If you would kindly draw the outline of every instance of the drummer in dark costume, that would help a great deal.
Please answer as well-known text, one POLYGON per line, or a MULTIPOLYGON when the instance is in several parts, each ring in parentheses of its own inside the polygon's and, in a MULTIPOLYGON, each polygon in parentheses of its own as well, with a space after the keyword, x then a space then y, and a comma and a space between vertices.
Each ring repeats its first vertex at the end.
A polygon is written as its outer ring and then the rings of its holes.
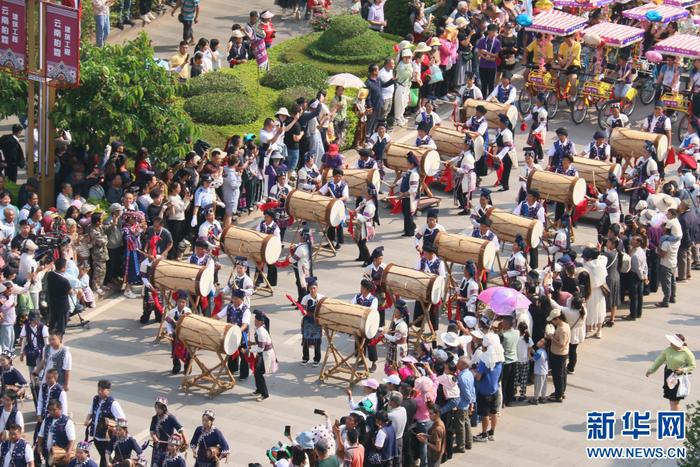
POLYGON ((155 403, 155 414, 152 418, 150 425, 150 435, 153 446, 151 466, 156 467, 163 467, 166 456, 168 442, 173 434, 179 434, 181 446, 187 444, 185 433, 182 426, 173 414, 169 413, 167 405, 169 401, 163 396, 158 396, 155 403))
MULTIPOLYGON (((256 230, 263 233, 274 235, 281 239, 281 235, 279 226, 275 221, 276 215, 274 211, 269 209, 264 212, 264 219, 257 226, 256 230)), ((277 267, 273 264, 267 265, 267 278, 271 286, 277 286, 277 267)), ((256 285, 258 286, 263 283, 262 277, 258 277, 256 285)), ((263 263, 258 265, 256 265, 259 269, 264 267, 263 263)))
MULTIPOLYGON (((445 264, 437 255, 437 248, 433 245, 423 245, 423 255, 419 260, 415 270, 437 275, 445 279, 447 273, 445 264)), ((431 304, 428 311, 430 321, 432 324, 433 331, 437 331, 439 324, 439 305, 431 304)), ((416 301, 413 320, 414 322, 424 315, 423 304, 416 301)), ((437 343, 433 342, 434 346, 437 343)))
POLYGON ((245 302, 250 308, 250 297, 255 293, 255 287, 253 281, 247 273, 248 264, 246 257, 238 256, 234 258, 234 263, 235 273, 232 275, 223 291, 224 295, 229 295, 235 290, 242 290, 245 294, 245 302))
POLYGON ((548 170, 559 173, 561 173, 564 155, 568 154, 572 156, 576 154, 576 150, 575 145, 572 141, 568 139, 568 129, 561 127, 556 130, 557 139, 548 152, 549 162, 548 170))
POLYGON ((502 74, 501 83, 496 86, 486 100, 496 102, 503 104, 514 104, 517 97, 517 90, 511 83, 511 76, 510 72, 506 71, 502 74))
POLYGON ((385 311, 388 302, 385 291, 381 284, 382 275, 387 265, 383 262, 384 256, 384 247, 381 246, 374 249, 371 254, 370 257, 371 262, 366 267, 364 271, 363 278, 371 281, 374 286, 374 294, 378 302, 378 309, 380 320, 380 327, 383 327, 385 323, 385 311))
POLYGON ((414 235, 414 242, 416 249, 420 252, 422 252, 423 247, 427 245, 433 245, 439 232, 445 232, 446 230, 442 225, 438 223, 438 209, 428 209, 426 216, 426 224, 414 235))
POLYGON ((86 441, 82 441, 77 443, 77 447, 75 457, 67 465, 67 467, 97 467, 97 463, 90 457, 90 443, 86 441))
POLYGON ((375 159, 371 158, 371 152, 368 148, 363 148, 358 151, 359 157, 354 164, 354 168, 361 169, 377 169, 378 165, 375 159))
MULTIPOLYGON (((391 137, 387 132, 386 125, 381 121, 377 126, 376 131, 370 136, 369 141, 374 160, 376 161, 379 167, 382 180, 384 177, 383 161, 386 148, 391 141, 391 137)), ((362 148, 359 152, 362 153, 362 148)))
POLYGON ((517 280, 521 284, 525 284, 527 273, 527 261, 523 252, 525 248, 525 242, 523 238, 520 234, 517 234, 512 245, 512 253, 507 263, 507 275, 510 285, 517 280))
POLYGON ((304 223, 301 232, 301 242, 297 244, 290 244, 290 254, 287 260, 292 264, 292 268, 295 276, 295 281, 297 288, 297 301, 301 301, 302 297, 307 293, 308 283, 308 279, 313 275, 313 271, 311 233, 308 224, 304 223))
POLYGON ((249 367, 246 356, 249 346, 249 329, 251 317, 251 313, 249 308, 245 303, 245 292, 241 290, 233 290, 231 297, 231 303, 221 309, 214 317, 215 318, 240 327, 242 336, 238 352, 229 357, 228 366, 229 370, 234 374, 239 368, 239 360, 240 362, 240 371, 239 380, 245 380, 249 375, 249 367))
POLYGON ((418 172, 419 163, 415 155, 410 150, 406 156, 410 169, 402 174, 397 197, 402 201, 403 229, 403 237, 414 237, 416 226, 413 217, 417 209, 420 196, 420 191, 419 187, 420 181, 420 176, 418 172))
POLYGON ((477 228, 473 230, 471 236, 477 238, 488 240, 493 243, 497 250, 499 249, 499 241, 495 233, 489 229, 493 222, 486 216, 482 216, 479 220, 477 228))
MULTIPOLYGON (((48 341, 49 333, 48 326, 44 325, 41 320, 41 316, 36 310, 29 313, 28 319, 23 325, 19 336, 20 338, 19 347, 22 353, 20 359, 25 361, 30 375, 33 373, 41 358, 42 350, 48 341)), ((32 391, 34 403, 36 407, 38 389, 33 381, 32 386, 32 391)))
POLYGON ((476 187, 475 159, 472 151, 465 145, 464 150, 457 156, 447 161, 445 170, 452 170, 455 175, 454 187, 455 185, 454 197, 461 210, 456 214, 461 215, 470 215, 472 194, 476 187))
POLYGON ((603 131, 599 130, 593 134, 593 141, 590 142, 584 157, 587 156, 588 158, 600 161, 610 161, 611 151, 610 145, 606 141, 606 135, 603 131))
MULTIPOLYGON (((571 177, 577 177, 579 176, 578 172, 573 163, 574 158, 573 154, 566 153, 562 157, 562 165, 554 172, 571 177)), ((572 206, 568 206, 560 202, 554 202, 555 210, 555 214, 554 219, 556 224, 560 225, 561 219, 566 210, 574 208, 572 206)))
MULTIPOLYGON (((654 108, 654 112, 643 120, 642 126, 642 130, 645 131, 657 134, 666 135, 667 137, 668 144, 671 144, 672 138, 671 134, 672 130, 671 120, 664 112, 664 104, 660 101, 656 101, 654 108)), ((664 179, 664 171, 663 164, 659 164, 658 168, 661 179, 664 179)), ((659 162, 655 154, 654 158, 658 164, 659 162)))
POLYGON ((22 438, 22 429, 19 425, 13 424, 9 424, 4 427, 8 434, 8 438, 4 440, 0 446, 0 465, 4 467, 6 466, 19 467, 35 467, 34 453, 30 444, 22 438))
POLYGON ((398 370, 402 365, 402 359, 408 355, 408 327, 409 317, 408 306, 404 300, 398 299, 394 305, 394 310, 391 322, 388 328, 384 332, 384 340, 388 342, 385 373, 389 369, 398 370))
POLYGON ((606 180, 606 188, 605 192, 599 196, 599 200, 596 204, 596 207, 604 212, 603 216, 599 224, 598 234, 602 238, 606 238, 608 231, 613 224, 619 224, 621 215, 621 206, 618 191, 619 183, 616 176, 611 172, 606 180))
POLYGON ((314 161, 314 156, 310 153, 306 153, 304 157, 304 166, 298 171, 297 182, 297 188, 307 192, 314 192, 320 188, 322 179, 320 171, 314 161))
POLYGON ((280 204, 274 210, 276 214, 276 221, 280 231, 280 238, 283 242, 286 230, 291 224, 293 220, 285 210, 285 204, 287 197, 291 191, 291 188, 287 182, 287 171, 282 171, 277 174, 277 183, 270 188, 268 200, 275 200, 280 204))
POLYGON ((190 444, 195 462, 195 467, 218 467, 220 458, 227 458, 229 454, 229 446, 222 432, 217 428, 213 426, 215 415, 213 410, 205 410, 202 416, 202 425, 196 428, 192 437, 190 444))
POLYGON ((530 127, 526 144, 530 146, 534 153, 535 162, 543 160, 544 156, 543 149, 546 140, 548 125, 548 113, 545 93, 538 93, 535 97, 531 111, 523 118, 523 122, 521 129, 530 121, 530 127))
MULTIPOLYGON (((49 402, 52 400, 58 400, 67 411, 68 407, 67 395, 62 386, 57 382, 58 376, 58 371, 55 369, 47 370, 46 381, 40 385, 38 392, 37 407, 37 425, 40 425, 42 420, 46 418, 49 414, 49 402)), ((35 432, 35 440, 38 434, 38 430, 37 429, 35 432)))
POLYGON ((509 181, 510 173, 514 163, 517 165, 517 161, 515 151, 514 137, 512 129, 512 125, 509 118, 506 114, 502 113, 498 115, 498 129, 496 133, 495 144, 497 153, 494 156, 494 161, 498 160, 498 163, 503 165, 503 170, 500 181, 501 188, 498 191, 507 191, 509 188, 509 181))
POLYGON ((183 439, 179 434, 174 434, 168 439, 167 444, 166 453, 163 461, 161 465, 163 467, 186 467, 186 462, 183 457, 179 454, 179 450, 183 443, 183 439))
POLYGON ((152 273, 152 267, 156 257, 150 254, 144 257, 139 266, 139 271, 143 288, 142 314, 139 320, 142 324, 146 324, 150 321, 150 317, 153 312, 156 322, 161 322, 162 316, 156 307, 154 295, 157 296, 159 292, 156 286, 149 281, 152 273))
MULTIPOLYGON (((172 339, 171 344, 171 356, 173 363, 172 374, 178 374, 182 368, 181 359, 184 355, 178 355, 177 349, 180 345, 184 348, 184 344, 178 342, 176 334, 176 327, 181 318, 186 315, 191 314, 191 310, 187 306, 188 296, 186 291, 182 290, 177 292, 176 306, 168 312, 165 318, 165 326, 167 335, 172 339)), ((185 368, 187 368, 188 360, 185 353, 185 368)))
MULTIPOLYGON (((343 205, 349 200, 349 189, 347 184, 343 179, 344 172, 340 167, 332 170, 332 179, 319 189, 320 194, 329 196, 342 201, 343 205)), ((337 251, 344 242, 343 229, 342 223, 335 227, 328 226, 327 235, 330 242, 334 242, 334 247, 337 251)))
POLYGON ((488 212, 493 206, 493 202, 491 196, 491 190, 487 188, 481 188, 480 193, 479 202, 478 206, 474 206, 472 210, 471 216, 471 220, 474 227, 478 227, 480 223, 480 219, 487 216, 488 212))
POLYGON ((645 151, 640 158, 636 161, 636 166, 633 172, 633 176, 631 180, 631 184, 633 188, 630 203, 630 212, 633 213, 633 208, 639 200, 646 199, 649 192, 647 188, 654 190, 659 181, 660 175, 656 157, 656 148, 652 142, 648 140, 645 143, 645 151))
POLYGON ((485 117, 487 111, 483 105, 477 105, 475 109, 475 115, 469 117, 463 124, 455 125, 465 133, 465 144, 468 149, 472 151, 476 160, 475 170, 478 176, 482 177, 487 175, 486 159, 483 154, 476 154, 474 142, 479 136, 483 138, 484 147, 488 146, 488 123, 485 117))
POLYGON ((354 226, 353 235, 358 247, 359 255, 356 261, 362 261, 362 267, 367 266, 371 260, 367 242, 372 240, 375 236, 375 225, 378 221, 377 196, 377 190, 373 183, 368 183, 366 189, 365 195, 361 199, 357 207, 351 214, 354 218, 354 226))
POLYGON ((2 390, 3 394, 6 390, 11 390, 17 393, 18 397, 23 398, 26 391, 27 381, 18 369, 13 366, 14 351, 7 349, 0 356, 0 380, 2 384, 2 390))
POLYGON ((84 425, 88 427, 88 433, 94 440, 96 448, 100 456, 100 467, 105 467, 108 463, 108 457, 105 452, 109 442, 110 435, 108 432, 107 419, 114 421, 121 419, 127 419, 119 403, 111 395, 111 381, 102 378, 97 385, 97 394, 93 397, 91 409, 84 421, 84 425))
POLYGON ((527 182, 530 175, 533 171, 539 170, 543 170, 540 164, 536 163, 536 154, 534 148, 530 147, 524 147, 523 152, 525 163, 520 169, 520 174, 519 178, 520 184, 520 188, 518 194, 517 202, 520 203, 526 199, 527 193, 527 182))
MULTIPOLYGON (((374 290, 374 285, 369 279, 361 279, 360 292, 353 297, 351 303, 370 308, 378 312, 378 300, 372 293, 374 290)), ((376 345, 370 346, 365 342, 366 350, 368 359, 372 362, 370 370, 372 372, 376 370, 376 362, 378 359, 376 345)))
POLYGON ((620 104, 616 102, 610 104, 611 115, 607 118, 606 122, 606 126, 608 129, 607 135, 609 139, 614 128, 629 128, 630 125, 628 116, 620 111, 620 104))
MULTIPOLYGON (((536 219, 540 221, 543 227, 546 225, 545 210, 543 205, 540 201, 540 192, 534 189, 530 189, 527 193, 526 199, 517 205, 513 212, 514 214, 531 219, 536 219)), ((534 269, 538 267, 538 248, 530 248, 530 267, 534 269)))
POLYGON ((464 277, 460 282, 457 291, 457 299, 460 312, 462 318, 466 316, 476 316, 476 304, 479 291, 479 285, 476 279, 476 265, 471 259, 465 264, 463 273, 464 277))
POLYGON ((131 454, 135 454, 137 458, 141 459, 143 452, 141 447, 134 437, 130 436, 128 430, 128 424, 126 419, 118 419, 116 423, 115 436, 111 436, 106 451, 106 455, 109 460, 108 464, 112 465, 127 461, 134 460, 131 454))
POLYGON ((304 366, 308 365, 309 359, 309 348, 313 346, 314 350, 313 366, 318 367, 321 357, 322 327, 316 322, 315 313, 318 302, 326 297, 318 292, 319 288, 317 279, 314 277, 307 278, 308 294, 303 297, 300 303, 306 312, 301 321, 302 345, 302 358, 301 365, 304 366))
POLYGON ((0 412, 0 432, 6 432, 8 428, 6 427, 13 425, 18 425, 23 433, 25 424, 23 415, 17 405, 17 393, 10 390, 6 390, 1 398, 2 404, 2 409, 0 412))
POLYGON ((61 403, 57 400, 51 400, 48 406, 48 415, 42 422, 38 430, 37 447, 48 464, 49 454, 54 446, 64 449, 66 456, 70 459, 76 440, 76 432, 74 422, 63 412, 61 403))
MULTIPOLYGON (((194 252, 189 256, 189 263, 199 266, 207 266, 210 262, 215 261, 213 256, 209 252, 211 245, 205 238, 199 237, 195 242, 194 252)), ((213 290, 207 298, 206 307, 202 306, 204 305, 203 301, 200 301, 199 308, 200 312, 205 316, 210 317, 213 309, 213 290)))
POLYGON ((453 102, 453 106, 459 108, 463 106, 466 100, 470 99, 483 100, 483 94, 480 89, 476 86, 474 73, 468 70, 465 75, 466 84, 458 90, 458 98, 453 102))
POLYGON ((437 147, 435 142, 432 138, 429 133, 430 129, 427 123, 421 123, 418 127, 416 140, 415 141, 415 146, 426 149, 437 150, 437 147))

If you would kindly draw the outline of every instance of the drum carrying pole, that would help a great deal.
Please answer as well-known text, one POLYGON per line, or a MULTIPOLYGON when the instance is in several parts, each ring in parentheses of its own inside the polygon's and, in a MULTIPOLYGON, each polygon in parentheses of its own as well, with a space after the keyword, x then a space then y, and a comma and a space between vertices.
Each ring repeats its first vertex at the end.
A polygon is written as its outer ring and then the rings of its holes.
POLYGON ((366 339, 363 337, 355 337, 355 350, 345 357, 334 343, 335 331, 323 325, 323 330, 326 336, 328 344, 323 360, 319 376, 319 381, 324 382, 333 379, 346 382, 351 386, 370 376, 368 369, 370 366, 365 354, 365 347, 366 339), (358 370, 361 365, 363 370, 358 370))

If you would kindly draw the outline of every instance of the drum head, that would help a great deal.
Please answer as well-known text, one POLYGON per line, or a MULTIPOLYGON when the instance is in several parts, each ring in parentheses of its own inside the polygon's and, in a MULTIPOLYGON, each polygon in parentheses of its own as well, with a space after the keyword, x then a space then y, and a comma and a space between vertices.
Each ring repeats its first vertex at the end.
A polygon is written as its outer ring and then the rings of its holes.
POLYGON ((338 200, 333 200, 330 210, 329 218, 328 220, 331 227, 336 227, 341 224, 344 219, 345 215, 344 205, 342 201, 338 200))
POLYGON ((668 140, 666 135, 659 135, 658 142, 656 145, 657 150, 657 154, 658 160, 662 162, 666 160, 668 149, 668 140))
POLYGON ((429 150, 424 156, 422 162, 422 168, 425 175, 431 177, 437 174, 440 168, 440 156, 438 152, 434 150, 429 150))
POLYGON ((477 160, 483 155, 484 151, 484 141, 483 137, 480 136, 474 140, 474 145, 473 154, 475 159, 477 160))
POLYGON ((492 268, 496 258, 497 250, 494 243, 488 240, 483 248, 483 268, 487 270, 493 269, 492 268))
POLYGON ((223 347, 224 352, 228 355, 232 355, 238 348, 240 344, 242 336, 240 327, 233 325, 226 330, 224 338, 223 347))
POLYGON ((438 304, 442 298, 443 294, 444 286, 444 280, 442 276, 437 276, 433 282, 431 293, 431 304, 438 304))
POLYGON ((538 221, 533 223, 533 228, 531 229, 529 241, 529 246, 532 248, 537 248, 541 241, 542 236, 544 231, 544 227, 542 223, 538 221))
POLYGON ((371 339, 375 337, 379 329, 380 321, 379 313, 375 310, 371 310, 367 316, 365 320, 365 328, 364 330, 366 338, 371 339))
POLYGON ((518 112, 515 106, 510 104, 508 108, 505 112, 509 119, 512 126, 515 128, 517 121, 518 116, 518 112))
POLYGON ((198 293, 202 296, 207 296, 214 288, 214 262, 210 261, 206 267, 201 270, 198 274, 198 293))
POLYGON ((265 239, 263 244, 264 252, 264 259, 267 265, 274 264, 278 260, 281 254, 282 250, 282 246, 280 238, 274 235, 270 235, 265 239))
POLYGON ((578 178, 575 182, 571 188, 571 198, 574 205, 578 205, 585 200, 586 190, 586 181, 582 178, 578 178))

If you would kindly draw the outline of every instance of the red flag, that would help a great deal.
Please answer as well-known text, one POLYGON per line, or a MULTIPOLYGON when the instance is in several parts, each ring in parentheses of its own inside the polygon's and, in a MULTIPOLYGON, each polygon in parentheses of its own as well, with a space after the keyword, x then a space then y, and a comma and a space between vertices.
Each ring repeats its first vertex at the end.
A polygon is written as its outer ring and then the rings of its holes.
POLYGON ((292 304, 296 306, 297 309, 301 312, 303 316, 306 316, 306 311, 302 305, 298 302, 293 299, 289 294, 285 294, 285 296, 292 304))
POLYGON ((260 211, 263 212, 266 210, 270 209, 274 209, 279 207, 279 201, 275 200, 271 200, 271 201, 264 203, 259 204, 258 206, 260 211))

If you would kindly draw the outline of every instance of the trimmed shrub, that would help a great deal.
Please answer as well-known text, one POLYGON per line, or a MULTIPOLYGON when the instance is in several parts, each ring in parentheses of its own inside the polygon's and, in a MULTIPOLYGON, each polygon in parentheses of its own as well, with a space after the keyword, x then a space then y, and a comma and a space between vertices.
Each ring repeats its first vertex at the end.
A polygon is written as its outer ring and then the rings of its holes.
POLYGON ((275 89, 284 89, 297 86, 304 86, 316 89, 320 89, 325 88, 325 83, 327 76, 325 72, 309 64, 299 63, 288 64, 273 66, 266 74, 261 77, 260 82, 263 86, 269 87, 275 89))
POLYGON ((412 32, 413 28, 410 15, 411 13, 411 0, 387 0, 384 6, 385 19, 387 23, 386 31, 403 37, 412 32))
POLYGON ((199 123, 218 125, 230 125, 251 123, 258 118, 259 110, 255 104, 244 94, 227 92, 216 92, 191 97, 185 101, 184 107, 185 111, 189 113, 193 120, 199 123))
POLYGON ((392 53, 393 49, 393 41, 385 39, 382 35, 369 29, 368 23, 360 17, 343 15, 332 18, 329 28, 321 34, 318 40, 307 48, 308 55, 323 61, 338 63, 362 63, 366 64, 379 61, 392 53))
POLYGON ((296 86, 281 91, 276 101, 276 107, 285 107, 289 109, 294 105, 299 97, 303 97, 310 100, 316 97, 317 90, 316 89, 304 86, 296 86))
POLYGON ((181 94, 185 97, 191 97, 213 92, 244 93, 245 89, 239 78, 229 73, 215 72, 211 72, 199 76, 189 80, 185 84, 181 85, 181 94))

